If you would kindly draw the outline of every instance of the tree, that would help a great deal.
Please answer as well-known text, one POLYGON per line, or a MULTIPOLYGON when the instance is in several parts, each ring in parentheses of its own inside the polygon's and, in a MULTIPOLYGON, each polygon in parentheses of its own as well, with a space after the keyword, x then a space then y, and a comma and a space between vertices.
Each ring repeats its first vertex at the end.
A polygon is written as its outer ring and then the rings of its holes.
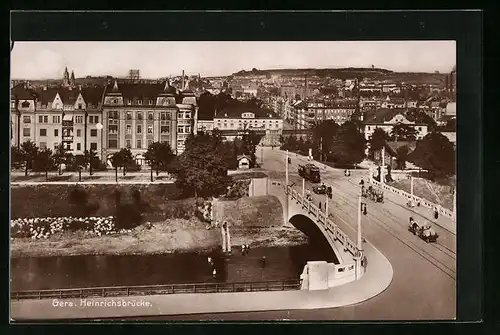
POLYGON ((382 148, 386 143, 389 139, 389 135, 382 129, 377 127, 370 137, 369 141, 370 145, 369 150, 369 155, 370 159, 374 159, 374 153, 382 148))
POLYGON ((53 159, 54 163, 58 166, 60 176, 62 173, 62 164, 66 164, 68 156, 68 153, 63 144, 62 143, 58 145, 53 154, 53 159))
POLYGON ((328 153, 332 144, 334 138, 339 128, 338 124, 332 120, 323 120, 319 121, 313 121, 310 126, 312 130, 312 139, 314 148, 319 152, 320 156, 320 160, 324 160, 326 157, 326 153, 328 153))
POLYGON ((395 140, 396 141, 400 140, 405 141, 412 141, 416 140, 417 132, 413 126, 403 123, 397 123, 393 128, 391 132, 391 140, 395 140))
POLYGON ((97 154, 95 150, 91 149, 89 152, 89 150, 85 150, 84 155, 84 166, 88 166, 89 168, 89 174, 92 175, 92 169, 96 164, 98 161, 98 159, 97 154))
POLYGON ((35 162, 36 168, 45 171, 46 181, 48 181, 48 172, 54 165, 53 157, 52 152, 51 150, 46 148, 46 149, 39 151, 35 159, 35 162))
POLYGON ((16 146, 11 146, 11 166, 15 168, 16 168, 20 167, 25 160, 23 150, 19 148, 16 146))
POLYGON ((455 150, 452 143, 448 139, 447 137, 437 132, 431 132, 424 137, 423 139, 418 141, 415 149, 409 156, 409 160, 421 168, 428 170, 431 174, 431 178, 451 175, 455 173, 455 150))
POLYGON ((335 136, 329 153, 329 159, 337 165, 340 166, 352 166, 361 162, 365 157, 366 140, 364 138, 363 134, 359 133, 356 125, 352 122, 348 121, 341 125, 335 136))
POLYGON ((241 154, 245 155, 250 156, 250 167, 254 167, 256 164, 256 157, 255 153, 256 147, 260 141, 261 140, 261 136, 256 134, 255 131, 251 130, 247 131, 243 134, 242 139, 243 145, 241 154))
POLYGON ((123 164, 123 158, 120 150, 119 152, 117 152, 113 153, 110 159, 111 163, 115 169, 115 179, 117 183, 118 181, 118 168, 122 166, 123 164))
POLYGON ((27 141, 22 144, 21 147, 26 164, 25 169, 25 176, 29 175, 28 174, 28 169, 32 166, 35 159, 39 151, 39 150, 35 143, 31 142, 32 141, 27 141))
POLYGON ((409 119, 417 124, 423 124, 427 125, 428 129, 428 132, 431 132, 435 130, 437 126, 436 121, 431 117, 424 112, 422 111, 414 110, 416 111, 412 111, 408 112, 407 117, 409 117, 409 119))
POLYGON ((177 176, 176 185, 187 193, 193 192, 195 197, 202 196, 202 197, 215 196, 225 193, 230 180, 227 174, 227 159, 223 151, 225 146, 221 146, 221 139, 216 136, 203 133, 195 135, 191 135, 186 139, 184 152, 180 155, 175 163, 169 165, 170 172, 177 176))
POLYGON ((399 147, 396 152, 396 159, 397 169, 404 170, 406 167, 406 162, 408 161, 409 151, 409 147, 406 145, 399 147))
POLYGON ((173 151, 170 146, 167 142, 153 142, 148 148, 144 156, 146 160, 151 167, 151 171, 156 170, 156 175, 158 176, 160 170, 165 170, 170 163, 174 157, 173 151))
POLYGON ((119 152, 119 154, 121 158, 122 167, 123 171, 123 175, 125 176, 127 167, 128 166, 134 163, 133 155, 132 154, 130 149, 128 148, 122 148, 119 152))

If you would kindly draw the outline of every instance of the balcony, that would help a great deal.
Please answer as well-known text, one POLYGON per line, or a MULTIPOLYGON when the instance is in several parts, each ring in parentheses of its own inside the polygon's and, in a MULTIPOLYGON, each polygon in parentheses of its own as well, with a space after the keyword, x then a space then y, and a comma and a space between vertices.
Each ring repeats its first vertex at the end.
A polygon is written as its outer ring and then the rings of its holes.
POLYGON ((74 136, 72 135, 63 135, 62 137, 62 141, 73 141, 74 136))

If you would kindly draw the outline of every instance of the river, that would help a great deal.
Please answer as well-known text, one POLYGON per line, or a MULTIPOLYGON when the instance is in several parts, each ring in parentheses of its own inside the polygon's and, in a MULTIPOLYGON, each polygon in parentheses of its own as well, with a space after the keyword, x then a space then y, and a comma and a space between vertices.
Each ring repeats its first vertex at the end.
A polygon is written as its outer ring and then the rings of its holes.
POLYGON ((94 255, 43 257, 24 257, 11 259, 11 291, 112 286, 125 286, 214 282, 262 281, 288 279, 298 279, 307 261, 320 260, 339 263, 324 236, 316 231, 308 231, 309 243, 295 246, 253 248, 243 256, 240 247, 234 247, 231 255, 224 255, 220 252, 202 253, 193 252, 155 255, 94 255), (213 266, 207 261, 210 255, 214 261, 213 266), (266 258, 265 266, 262 261, 262 256, 266 258), (214 278, 213 268, 217 270, 214 278))

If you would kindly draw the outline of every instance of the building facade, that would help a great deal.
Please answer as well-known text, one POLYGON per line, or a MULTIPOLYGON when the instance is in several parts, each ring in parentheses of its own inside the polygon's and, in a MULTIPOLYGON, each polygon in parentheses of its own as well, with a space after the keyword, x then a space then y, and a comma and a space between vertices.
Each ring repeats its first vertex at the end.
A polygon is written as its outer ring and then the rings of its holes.
POLYGON ((184 151, 186 138, 192 133, 196 133, 196 119, 198 109, 195 96, 189 92, 177 94, 176 89, 170 86, 168 82, 162 83, 143 83, 129 82, 119 83, 115 80, 113 84, 108 86, 104 95, 102 115, 103 116, 104 136, 103 155, 108 159, 113 153, 118 151, 122 148, 128 147, 140 162, 149 145, 154 142, 168 142, 175 154, 180 154, 184 151))
POLYGON ((395 126, 401 123, 406 124, 414 128, 416 132, 416 138, 417 140, 421 139, 426 136, 428 132, 428 128, 426 124, 418 124, 414 122, 410 121, 403 115, 403 111, 399 110, 384 109, 380 109, 370 114, 366 117, 364 124, 364 132, 365 138, 368 142, 371 136, 375 130, 375 129, 379 128, 383 130, 390 135, 394 127, 395 126))

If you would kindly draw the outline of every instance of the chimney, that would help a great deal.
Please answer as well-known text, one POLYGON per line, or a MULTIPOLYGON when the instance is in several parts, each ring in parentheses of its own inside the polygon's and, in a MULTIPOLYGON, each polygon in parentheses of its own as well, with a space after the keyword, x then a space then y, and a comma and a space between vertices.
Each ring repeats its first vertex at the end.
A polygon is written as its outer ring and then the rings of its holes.
POLYGON ((181 87, 181 89, 184 90, 184 78, 185 74, 183 69, 182 71, 182 79, 181 84, 182 82, 181 87))

